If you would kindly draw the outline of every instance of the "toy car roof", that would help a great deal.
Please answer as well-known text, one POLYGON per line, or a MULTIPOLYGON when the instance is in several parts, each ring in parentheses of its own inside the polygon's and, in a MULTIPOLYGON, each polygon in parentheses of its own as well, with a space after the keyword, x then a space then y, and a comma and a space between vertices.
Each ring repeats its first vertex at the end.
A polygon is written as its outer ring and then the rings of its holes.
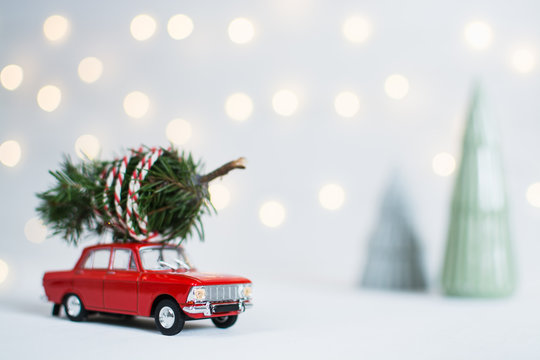
POLYGON ((93 245, 85 247, 84 249, 87 250, 102 248, 108 248, 113 247, 118 248, 122 248, 139 249, 143 247, 155 247, 182 248, 182 245, 174 245, 157 243, 147 242, 130 242, 128 243, 106 243, 93 245))

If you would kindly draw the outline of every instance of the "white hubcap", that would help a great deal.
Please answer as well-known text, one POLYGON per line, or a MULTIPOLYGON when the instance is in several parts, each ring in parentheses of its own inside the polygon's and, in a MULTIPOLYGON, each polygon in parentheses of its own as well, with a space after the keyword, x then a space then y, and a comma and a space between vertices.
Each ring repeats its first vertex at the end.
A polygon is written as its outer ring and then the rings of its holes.
POLYGON ((81 310, 81 305, 80 301, 77 296, 72 295, 68 298, 67 303, 67 311, 69 315, 74 317, 78 316, 81 310))
POLYGON ((226 316, 223 316, 225 317, 218 317, 214 318, 215 321, 219 323, 225 323, 228 319, 230 317, 226 316))
POLYGON ((162 327, 166 329, 168 329, 172 327, 175 321, 175 315, 173 310, 169 306, 165 306, 160 310, 159 315, 159 321, 162 327))

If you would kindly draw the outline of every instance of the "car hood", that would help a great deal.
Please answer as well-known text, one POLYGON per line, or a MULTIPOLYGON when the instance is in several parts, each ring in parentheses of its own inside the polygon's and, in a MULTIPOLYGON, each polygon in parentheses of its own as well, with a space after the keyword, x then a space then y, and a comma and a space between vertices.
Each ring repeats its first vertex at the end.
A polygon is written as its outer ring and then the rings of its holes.
POLYGON ((155 273, 148 276, 159 281, 176 281, 181 279, 189 282, 194 285, 213 285, 228 284, 247 283, 252 281, 244 277, 233 275, 193 271, 177 272, 171 271, 169 272, 165 272, 155 273))
POLYGON ((247 278, 234 275, 230 275, 214 273, 202 272, 192 271, 188 271, 181 274, 182 276, 189 277, 201 283, 201 285, 225 284, 229 284, 251 282, 247 278))

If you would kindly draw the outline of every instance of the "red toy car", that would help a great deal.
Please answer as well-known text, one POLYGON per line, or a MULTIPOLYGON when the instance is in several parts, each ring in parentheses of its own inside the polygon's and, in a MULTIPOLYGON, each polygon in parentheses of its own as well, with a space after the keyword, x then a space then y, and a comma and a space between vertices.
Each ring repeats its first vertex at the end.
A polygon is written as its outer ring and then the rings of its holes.
POLYGON ((198 272, 190 266, 182 247, 141 243, 95 245, 85 249, 73 270, 65 271, 45 272, 43 279, 43 284, 48 300, 54 303, 53 315, 57 316, 63 303, 67 317, 73 321, 81 321, 90 313, 97 312, 144 316, 154 316, 157 328, 165 335, 173 335, 182 331, 185 320, 206 319, 210 318, 218 328, 228 328, 236 322, 238 315, 251 305, 251 282, 247 278, 198 272))

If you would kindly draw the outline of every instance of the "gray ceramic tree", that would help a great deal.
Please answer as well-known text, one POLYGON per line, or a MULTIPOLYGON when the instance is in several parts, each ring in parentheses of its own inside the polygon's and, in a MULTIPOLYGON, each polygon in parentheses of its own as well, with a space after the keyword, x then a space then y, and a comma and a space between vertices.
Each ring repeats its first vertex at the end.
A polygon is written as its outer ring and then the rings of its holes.
POLYGON ((394 174, 383 197, 378 222, 369 240, 363 277, 361 282, 364 287, 394 290, 410 290, 417 291, 426 289, 426 281, 421 244, 412 225, 409 207, 398 175, 394 174))
POLYGON ((500 151, 499 132, 493 118, 486 115, 481 103, 481 95, 478 86, 474 92, 470 106, 463 139, 461 160, 453 192, 450 219, 442 279, 442 288, 446 295, 476 297, 498 297, 510 295, 515 287, 516 280, 509 225, 508 204, 505 188, 504 175, 500 151))

